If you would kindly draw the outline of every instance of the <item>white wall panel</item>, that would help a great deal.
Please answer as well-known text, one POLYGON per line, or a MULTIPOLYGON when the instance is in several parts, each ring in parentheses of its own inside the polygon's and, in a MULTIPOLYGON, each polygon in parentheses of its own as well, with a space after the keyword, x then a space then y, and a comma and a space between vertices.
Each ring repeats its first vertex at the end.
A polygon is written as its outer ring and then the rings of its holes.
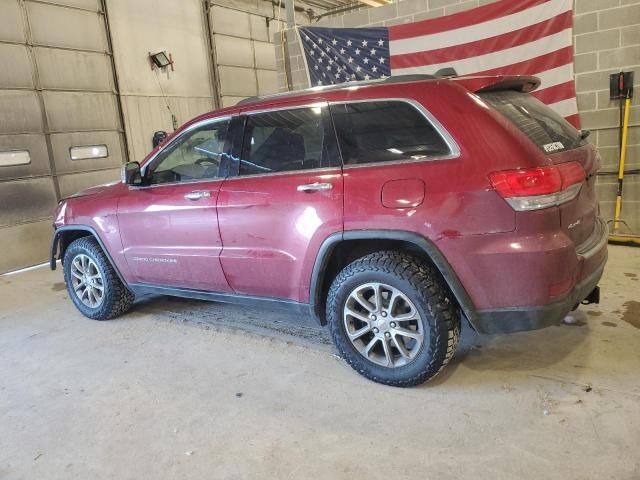
POLYGON ((24 23, 18 0, 0 0, 0 41, 5 41, 24 42, 25 38, 24 23))
POLYGON ((0 255, 0 272, 4 272, 19 269, 48 261, 49 255, 52 231, 51 220, 49 219, 43 221, 32 223, 22 224, 10 227, 0 228, 0 245, 4 246, 3 255, 0 255))
POLYGON ((102 16, 98 14, 75 9, 40 3, 26 2, 33 40, 34 44, 62 47, 84 49, 103 52, 107 50, 106 36, 102 16))
POLYGON ((121 135, 117 132, 111 131, 109 132, 78 132, 54 134, 51 135, 51 142, 56 171, 59 174, 90 170, 113 168, 119 168, 123 163, 123 156, 121 140, 121 135), (76 146, 87 146, 90 145, 106 145, 108 150, 108 156, 104 158, 97 158, 72 160, 70 154, 70 148, 76 146))
POLYGON ((70 6, 79 8, 97 11, 101 9, 100 0, 43 0, 47 3, 70 6))
POLYGON ((125 95, 161 95, 163 90, 167 96, 212 96, 207 46, 202 3, 198 0, 108 0, 108 10, 116 65, 121 93, 125 95), (172 54, 175 64, 174 71, 168 70, 159 74, 151 70, 147 54, 164 51, 172 54))
POLYGON ((40 105, 35 91, 0 90, 0 134, 5 133, 29 133, 42 131, 42 118, 40 105))
POLYGON ((95 91, 113 91, 113 75, 109 57, 101 53, 82 52, 48 48, 34 48, 41 86, 46 89, 90 90, 95 91))
POLYGON ((58 177, 58 181, 60 189, 61 196, 65 197, 87 188, 94 186, 117 181, 120 179, 120 168, 117 169, 105 170, 93 172, 87 172, 72 174, 62 175, 58 177))
POLYGON ((257 86, 255 70, 251 68, 246 68, 223 66, 219 66, 218 70, 221 90, 221 93, 225 96, 238 96, 247 97, 257 95, 257 86))
MULTIPOLYGON (((259 41, 266 42, 270 41, 269 31, 269 27, 267 25, 267 20, 265 17, 256 15, 250 15, 251 38, 259 41)), ((270 20, 269 24, 273 23, 270 20)))
POLYGON ((32 161, 28 165, 4 166, 0 168, 0 180, 32 176, 46 175, 50 173, 50 168, 48 152, 44 135, 40 134, 25 134, 21 135, 0 135, 0 152, 4 151, 27 150, 32 161))
POLYGON ((277 67, 276 64, 275 49, 274 44, 264 42, 254 41, 253 43, 255 54, 255 64, 256 68, 261 69, 265 69, 272 70, 276 71, 277 67))
POLYGON ((246 36, 250 30, 250 16, 248 13, 237 10, 219 6, 212 6, 210 13, 212 29, 214 34, 221 34, 241 36, 246 36))
POLYGON ((15 44, 6 44, 0 43, 0 57, 4 66, 0 67, 0 88, 34 88, 32 69, 32 63, 26 46, 15 44))
POLYGON ((0 183, 0 204, 4 208, 0 208, 0 227, 8 226, 46 218, 50 216, 57 203, 53 180, 49 177, 1 182, 0 183))
POLYGON ((216 48, 217 60, 219 65, 234 66, 253 67, 254 63, 254 55, 251 43, 251 40, 223 35, 214 35, 216 48))
POLYGON ((112 129, 118 129, 119 123, 115 95, 107 93, 63 92, 48 91, 43 93, 45 105, 50 130, 55 132, 66 131, 78 131, 112 129))
POLYGON ((267 95, 273 93, 277 91, 278 84, 277 77, 277 72, 270 70, 257 70, 258 84, 258 95, 267 95))

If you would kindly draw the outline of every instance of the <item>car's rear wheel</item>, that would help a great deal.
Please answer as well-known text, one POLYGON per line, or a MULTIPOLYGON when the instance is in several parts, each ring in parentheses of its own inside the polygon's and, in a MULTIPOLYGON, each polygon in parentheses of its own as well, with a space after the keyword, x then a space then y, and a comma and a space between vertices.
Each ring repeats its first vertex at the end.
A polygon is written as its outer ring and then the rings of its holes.
POLYGON ((435 376, 448 362, 453 354, 459 337, 460 325, 458 308, 437 271, 427 263, 411 255, 398 252, 384 251, 374 253, 361 258, 348 265, 337 275, 330 288, 327 301, 327 316, 333 341, 341 355, 353 368, 366 377, 377 382, 393 386, 406 387, 419 384, 435 376))
POLYGON ((106 320, 124 313, 130 309, 135 297, 121 282, 111 264, 94 238, 90 237, 83 237, 71 243, 66 249, 63 261, 65 281, 70 298, 81 313, 89 318, 97 320, 106 320))

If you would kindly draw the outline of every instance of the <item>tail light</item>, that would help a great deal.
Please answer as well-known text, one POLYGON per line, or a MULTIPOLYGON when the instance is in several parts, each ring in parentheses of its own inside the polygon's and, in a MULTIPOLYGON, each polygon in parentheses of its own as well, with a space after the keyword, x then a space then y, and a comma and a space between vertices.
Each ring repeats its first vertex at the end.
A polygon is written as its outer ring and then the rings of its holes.
POLYGON ((489 179, 493 188, 517 211, 525 211, 542 209, 568 202, 577 196, 586 177, 586 173, 580 164, 576 162, 569 162, 564 164, 526 169, 508 170, 490 173, 489 179))

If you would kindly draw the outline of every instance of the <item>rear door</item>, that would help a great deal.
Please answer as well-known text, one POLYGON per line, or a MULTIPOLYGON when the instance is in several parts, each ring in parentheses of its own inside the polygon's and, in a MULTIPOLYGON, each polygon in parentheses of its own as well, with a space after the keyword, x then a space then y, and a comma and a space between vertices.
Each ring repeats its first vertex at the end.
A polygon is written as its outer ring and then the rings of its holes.
POLYGON ((312 105, 294 106, 255 113, 247 112, 244 139, 234 176, 225 180, 220 191, 218 210, 222 240, 224 247, 220 258, 227 280, 236 293, 307 302, 311 272, 320 244, 331 234, 343 231, 343 182, 341 165, 326 103, 317 103, 312 105))
POLYGON ((553 163, 577 162, 584 168, 587 177, 575 199, 559 206, 563 231, 578 245, 586 241, 593 231, 597 215, 597 204, 595 196, 595 174, 599 167, 599 158, 594 147, 585 140, 577 130, 556 112, 530 94, 507 90, 480 92, 479 96, 509 120, 547 155, 548 159, 553 163))

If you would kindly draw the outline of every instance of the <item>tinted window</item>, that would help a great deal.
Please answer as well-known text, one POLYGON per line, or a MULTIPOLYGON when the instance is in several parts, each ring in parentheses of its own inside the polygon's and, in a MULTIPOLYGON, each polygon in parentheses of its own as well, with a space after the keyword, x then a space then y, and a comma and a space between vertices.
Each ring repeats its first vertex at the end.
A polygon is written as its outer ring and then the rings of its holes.
POLYGON ((229 121, 226 120, 208 124, 186 133, 167 146, 166 150, 161 152, 150 168, 151 174, 150 180, 151 184, 171 183, 204 179, 211 179, 219 177, 219 172, 224 169, 225 153, 228 149, 226 145, 229 121))
POLYGON ((507 118, 521 131, 540 148, 547 153, 572 149, 585 144, 578 131, 561 116, 549 107, 531 95, 514 91, 497 91, 481 93, 478 95, 487 103, 507 118))
POLYGON ((340 160, 336 155, 329 154, 327 137, 324 126, 324 111, 326 107, 307 107, 288 110, 281 110, 248 116, 244 139, 240 164, 240 175, 245 175, 311 169, 333 166, 340 160))
POLYGON ((374 102, 352 103, 340 105, 332 105, 331 110, 344 163, 351 164, 405 160, 417 160, 433 156, 442 156, 450 153, 449 147, 425 116, 408 103, 396 101, 378 101, 374 102))

